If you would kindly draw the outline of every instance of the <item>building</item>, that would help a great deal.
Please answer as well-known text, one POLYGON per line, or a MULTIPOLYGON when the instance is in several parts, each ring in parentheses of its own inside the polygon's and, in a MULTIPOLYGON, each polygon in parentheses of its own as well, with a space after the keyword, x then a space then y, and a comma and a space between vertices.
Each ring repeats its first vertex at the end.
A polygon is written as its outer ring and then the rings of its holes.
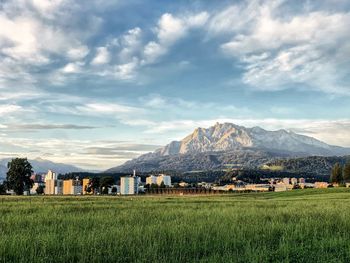
POLYGON ((288 178, 283 178, 282 181, 285 185, 289 185, 290 183, 290 179, 288 178))
POLYGON ((136 176, 135 170, 133 176, 129 176, 121 177, 120 180, 120 194, 123 195, 131 195, 138 194, 139 192, 139 185, 140 177, 136 176))
POLYGON ((88 178, 86 178, 82 180, 82 193, 83 195, 90 194, 93 192, 89 193, 86 191, 86 190, 90 182, 90 179, 88 178))
POLYGON ((150 185, 155 184, 159 186, 163 183, 166 186, 170 187, 171 185, 171 176, 165 175, 166 174, 161 174, 157 176, 153 175, 151 175, 146 178, 146 184, 150 185))
POLYGON ((171 185, 171 176, 166 175, 162 174, 158 176, 157 179, 157 184, 160 185, 163 183, 166 186, 170 187, 171 185))
POLYGON ((186 182, 180 182, 179 185, 181 187, 187 187, 190 185, 186 182))
POLYGON ((146 180, 146 184, 150 185, 155 184, 157 184, 157 176, 151 175, 147 177, 146 180))
POLYGON ((83 190, 82 184, 80 180, 77 179, 73 180, 74 179, 70 179, 68 180, 64 180, 63 183, 63 195, 78 195, 82 194, 83 190))
POLYGON ((297 185, 298 183, 298 179, 296 178, 291 178, 291 180, 290 180, 292 185, 297 185))
POLYGON ((314 188, 328 188, 328 185, 330 185, 326 182, 315 182, 314 184, 314 188))
POLYGON ((44 193, 47 195, 62 194, 62 180, 58 180, 57 175, 56 173, 51 170, 48 170, 48 172, 45 176, 44 178, 45 182, 45 188, 44 193))
POLYGON ((303 178, 299 178, 299 183, 301 184, 305 184, 305 179, 303 178))

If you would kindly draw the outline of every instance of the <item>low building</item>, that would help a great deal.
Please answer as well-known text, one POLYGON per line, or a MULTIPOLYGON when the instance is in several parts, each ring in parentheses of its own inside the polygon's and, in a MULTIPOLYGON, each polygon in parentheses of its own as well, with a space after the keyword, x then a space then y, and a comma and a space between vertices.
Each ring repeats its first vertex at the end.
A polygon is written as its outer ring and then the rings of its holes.
POLYGON ((298 179, 296 178, 291 178, 290 181, 292 185, 297 185, 298 183, 298 179))
POLYGON ((179 185, 181 187, 187 187, 190 185, 186 182, 180 182, 179 185))
POLYGON ((305 184, 305 179, 303 178, 299 178, 299 183, 301 184, 305 184))
POLYGON ((285 185, 289 185, 290 183, 290 178, 283 178, 282 181, 285 185))
POLYGON ((328 188, 329 184, 326 182, 315 182, 314 184, 314 188, 328 188))

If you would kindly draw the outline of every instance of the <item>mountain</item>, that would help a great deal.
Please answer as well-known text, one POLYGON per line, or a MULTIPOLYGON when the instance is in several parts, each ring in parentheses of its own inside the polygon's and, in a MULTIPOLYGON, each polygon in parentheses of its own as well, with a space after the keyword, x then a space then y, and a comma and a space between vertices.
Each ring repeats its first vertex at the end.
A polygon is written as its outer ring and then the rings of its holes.
MULTIPOLYGON (((29 160, 29 161, 33 167, 34 172, 39 173, 37 174, 45 173, 50 169, 56 172, 57 173, 63 174, 71 172, 80 172, 84 171, 83 169, 70 165, 59 163, 57 163, 39 158, 35 158, 37 159, 29 160)), ((7 163, 13 158, 6 158, 0 160, 0 181, 6 178, 7 167, 7 163)))
POLYGON ((276 131, 268 131, 259 127, 248 128, 230 123, 217 123, 213 126, 208 128, 198 128, 192 133, 180 141, 174 141, 152 153, 145 154, 120 166, 109 169, 108 172, 125 172, 135 169, 143 172, 159 170, 165 170, 188 171, 191 169, 203 170, 208 169, 221 169, 228 165, 232 164, 253 167, 278 158, 308 156, 314 155, 323 156, 343 155, 350 154, 350 148, 329 145, 314 138, 281 129, 276 131))

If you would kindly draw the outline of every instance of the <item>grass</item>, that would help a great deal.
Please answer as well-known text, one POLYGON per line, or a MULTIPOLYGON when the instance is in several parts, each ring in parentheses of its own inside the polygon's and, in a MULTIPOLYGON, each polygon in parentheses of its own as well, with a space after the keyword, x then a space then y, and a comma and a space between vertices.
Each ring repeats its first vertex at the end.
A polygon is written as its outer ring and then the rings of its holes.
POLYGON ((0 262, 60 262, 64 263, 73 262, 350 262, 350 190, 344 189, 311 189, 277 193, 257 193, 217 196, 99 197, 0 197, 0 262))

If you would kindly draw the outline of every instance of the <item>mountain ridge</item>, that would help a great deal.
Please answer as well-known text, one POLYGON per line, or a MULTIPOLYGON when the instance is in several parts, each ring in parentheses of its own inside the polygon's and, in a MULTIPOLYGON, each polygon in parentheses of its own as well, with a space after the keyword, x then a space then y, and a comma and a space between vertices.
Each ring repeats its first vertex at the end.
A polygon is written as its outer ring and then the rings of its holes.
POLYGON ((259 165, 263 164, 262 160, 268 161, 279 157, 283 158, 288 157, 323 156, 333 156, 350 154, 350 148, 346 148, 327 144, 317 139, 282 129, 274 131, 269 131, 257 126, 249 128, 230 123, 218 123, 208 128, 203 128, 199 127, 180 141, 173 141, 163 147, 158 149, 153 152, 142 155, 119 166, 106 170, 109 172, 129 171, 135 169, 145 172, 159 169, 162 170, 178 170, 183 171, 187 169, 191 167, 198 167, 195 162, 201 163, 203 169, 223 168, 227 161, 237 162, 241 165, 259 165), (203 161, 209 156, 217 158, 219 163, 215 164, 208 162, 207 164, 203 161), (246 159, 248 156, 255 160, 246 159), (178 162, 178 166, 172 164, 178 162), (180 165, 188 167, 185 169, 180 165))
MULTIPOLYGON (((53 162, 51 161, 40 158, 35 158, 37 159, 28 159, 28 160, 31 164, 33 167, 33 171, 36 173, 41 174, 45 173, 50 169, 54 171, 59 174, 63 174, 71 172, 82 172, 86 170, 80 168, 73 165, 66 164, 53 162)), ((3 158, 5 159, 0 159, 0 180, 4 180, 6 178, 7 168, 7 163, 13 159, 14 158, 3 158)))

